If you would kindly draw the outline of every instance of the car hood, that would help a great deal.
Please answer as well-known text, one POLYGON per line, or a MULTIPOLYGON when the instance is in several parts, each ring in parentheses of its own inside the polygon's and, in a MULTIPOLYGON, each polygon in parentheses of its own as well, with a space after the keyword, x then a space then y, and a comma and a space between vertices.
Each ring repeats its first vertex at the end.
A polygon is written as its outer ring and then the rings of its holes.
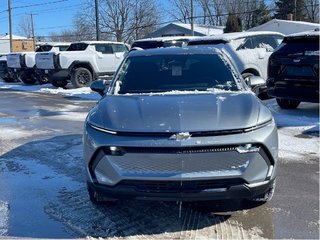
POLYGON ((120 132, 187 132, 210 131, 240 129, 256 126, 261 121, 269 121, 272 117, 270 111, 266 109, 252 93, 246 92, 227 92, 229 93, 211 94, 188 94, 166 95, 109 95, 103 98, 96 107, 92 109, 88 116, 89 123, 113 131, 120 132), (263 115, 259 117, 262 108, 264 108, 263 115))

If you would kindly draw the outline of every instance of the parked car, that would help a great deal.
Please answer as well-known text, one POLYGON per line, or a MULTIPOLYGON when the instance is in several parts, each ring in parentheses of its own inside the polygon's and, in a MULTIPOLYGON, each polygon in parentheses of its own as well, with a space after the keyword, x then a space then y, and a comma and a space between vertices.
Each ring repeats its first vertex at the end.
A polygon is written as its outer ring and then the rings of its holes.
POLYGON ((7 66, 7 61, 6 54, 0 54, 0 79, 2 79, 6 82, 13 82, 14 80, 9 77, 7 66))
POLYGON ((232 58, 243 78, 247 81, 250 76, 259 76, 264 80, 252 87, 253 92, 261 98, 267 98, 266 90, 267 68, 269 56, 270 56, 275 48, 282 42, 283 36, 282 34, 275 32, 257 31, 255 32, 245 32, 229 33, 208 37, 204 37, 189 41, 188 46, 201 45, 207 45, 216 47, 222 50, 232 58))
MULTIPOLYGON (((49 51, 38 51, 35 56, 35 73, 38 79, 40 79, 41 83, 49 83, 48 74, 45 69, 46 69, 48 62, 52 61, 51 55, 53 55, 67 50, 71 43, 67 42, 63 42, 65 43, 51 43, 52 47, 49 51)), ((52 62, 50 63, 53 64, 52 62)))
POLYGON ((256 201, 270 201, 274 190, 278 155, 278 146, 277 129, 271 113, 248 88, 228 57, 220 51, 207 47, 195 48, 164 48, 129 52, 109 86, 103 81, 92 82, 91 89, 101 94, 102 98, 86 117, 83 141, 88 191, 92 202, 107 201, 122 198, 151 199, 175 201, 191 201, 221 199, 248 199, 256 201))
POLYGON ((137 48, 146 49, 154 48, 169 47, 181 47, 186 46, 190 39, 194 39, 197 37, 189 36, 167 36, 169 37, 164 37, 148 38, 137 40, 132 43, 131 48, 133 50, 137 48))
POLYGON ((75 88, 89 86, 92 81, 105 76, 107 77, 114 74, 123 59, 125 53, 128 52, 128 48, 125 44, 120 42, 100 41, 86 41, 80 42, 72 43, 68 49, 65 52, 50 54, 43 63, 42 69, 49 75, 49 79, 52 84, 57 87, 65 87, 70 80, 75 88))
POLYGON ((55 42, 57 43, 41 43, 37 48, 35 52, 25 52, 11 53, 7 55, 7 59, 8 71, 11 78, 20 80, 26 84, 31 85, 37 82, 41 84, 48 82, 47 78, 44 78, 40 75, 38 75, 35 68, 36 66, 35 64, 36 54, 43 52, 55 52, 64 50, 68 47, 70 43, 61 43, 55 42))
POLYGON ((298 107, 301 102, 310 102, 319 103, 319 30, 289 35, 284 38, 283 42, 271 56, 269 60, 268 71, 267 91, 268 95, 275 97, 279 106, 285 109, 293 109, 298 107))

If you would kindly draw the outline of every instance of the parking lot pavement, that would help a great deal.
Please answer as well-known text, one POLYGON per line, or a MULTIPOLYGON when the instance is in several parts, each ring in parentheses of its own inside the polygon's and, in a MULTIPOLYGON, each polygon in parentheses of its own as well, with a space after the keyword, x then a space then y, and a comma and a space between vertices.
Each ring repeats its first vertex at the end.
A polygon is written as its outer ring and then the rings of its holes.
POLYGON ((273 112, 279 127, 280 151, 280 162, 275 195, 272 201, 260 206, 237 201, 232 201, 201 203, 186 203, 180 204, 169 202, 128 201, 120 201, 112 205, 95 206, 90 202, 86 191, 81 142, 83 123, 87 113, 96 102, 66 96, 16 91, 0 90, 0 237, 63 238, 83 238, 89 236, 95 237, 149 239, 241 239, 262 238, 298 238, 319 239, 319 156, 319 132, 316 125, 319 120, 318 105, 305 104, 291 112, 279 110, 272 100, 265 102, 273 112))

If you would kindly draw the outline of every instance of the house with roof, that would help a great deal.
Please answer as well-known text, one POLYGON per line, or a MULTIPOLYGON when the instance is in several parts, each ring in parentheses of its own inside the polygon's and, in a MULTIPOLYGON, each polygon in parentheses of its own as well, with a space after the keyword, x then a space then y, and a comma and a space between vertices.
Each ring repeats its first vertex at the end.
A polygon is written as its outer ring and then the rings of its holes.
POLYGON ((273 19, 261 25, 252 28, 247 31, 270 31, 279 32, 285 35, 302 32, 318 29, 319 29, 320 25, 320 24, 316 23, 305 22, 301 21, 283 20, 275 19, 273 19))
MULTIPOLYGON (((145 38, 165 37, 170 36, 191 36, 192 34, 191 28, 191 24, 189 24, 173 22, 145 36, 145 38)), ((225 27, 223 26, 204 26, 196 24, 194 24, 194 36, 206 36, 222 34, 225 27)))

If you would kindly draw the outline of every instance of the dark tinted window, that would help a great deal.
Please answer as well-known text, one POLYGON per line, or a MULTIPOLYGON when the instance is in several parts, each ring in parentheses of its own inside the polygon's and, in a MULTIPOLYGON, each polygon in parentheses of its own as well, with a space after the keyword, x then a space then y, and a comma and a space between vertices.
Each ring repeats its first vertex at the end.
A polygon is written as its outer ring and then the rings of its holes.
POLYGON ((113 52, 112 45, 110 44, 97 44, 96 46, 95 44, 96 51, 100 52, 104 54, 113 54, 113 52))
POLYGON ((49 45, 42 45, 38 47, 36 51, 37 52, 47 52, 51 50, 53 46, 49 45))
POLYGON ((238 90, 237 86, 233 76, 229 68, 222 60, 219 55, 191 54, 187 54, 185 55, 163 55, 132 57, 127 59, 125 63, 121 67, 116 79, 115 88, 115 92, 120 94, 131 93, 148 93, 152 92, 183 91, 192 91, 196 90, 201 91, 206 91, 215 88, 230 90, 238 90))
POLYGON ((67 50, 69 46, 59 46, 58 49, 59 47, 59 51, 66 51, 67 50))
POLYGON ((315 55, 319 56, 319 37, 312 37, 306 38, 308 37, 301 37, 297 38, 284 38, 283 42, 280 47, 277 51, 279 53, 290 53, 310 55, 315 55))
POLYGON ((71 44, 67 50, 68 51, 83 51, 87 48, 88 44, 84 43, 75 43, 71 44))

